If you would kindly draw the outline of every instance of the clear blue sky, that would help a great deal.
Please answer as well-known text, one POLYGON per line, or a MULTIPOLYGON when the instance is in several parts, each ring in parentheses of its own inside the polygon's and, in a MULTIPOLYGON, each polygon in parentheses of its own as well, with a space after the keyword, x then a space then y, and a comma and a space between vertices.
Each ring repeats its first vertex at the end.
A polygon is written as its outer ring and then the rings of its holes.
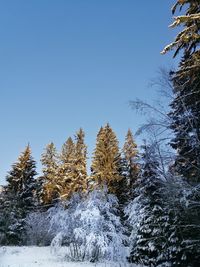
POLYGON ((19 154, 30 141, 34 158, 39 162, 40 156, 46 144, 53 141, 59 149, 68 136, 73 136, 78 127, 83 127, 86 133, 86 140, 90 154, 94 147, 97 130, 108 121, 115 131, 122 145, 128 127, 135 132, 142 120, 130 108, 128 104, 129 100, 139 98, 151 101, 155 95, 154 91, 147 86, 150 79, 156 76, 157 69, 161 66, 171 67, 173 63, 172 55, 161 56, 159 51, 174 38, 175 32, 167 28, 172 20, 170 9, 174 1, 170 1, 96 0, 4 0, 0 2, 0 120, 1 124, 0 139, 0 183, 4 183, 6 172, 10 169, 10 165, 15 162, 19 154))

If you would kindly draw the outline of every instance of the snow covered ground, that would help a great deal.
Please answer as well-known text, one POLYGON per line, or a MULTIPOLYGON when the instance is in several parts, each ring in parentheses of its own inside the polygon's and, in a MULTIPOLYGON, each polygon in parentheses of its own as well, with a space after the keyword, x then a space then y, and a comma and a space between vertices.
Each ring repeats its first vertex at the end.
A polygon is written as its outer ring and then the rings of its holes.
POLYGON ((50 247, 0 247, 0 267, 56 267, 136 267, 135 265, 131 265, 122 263, 123 264, 115 263, 98 263, 94 264, 90 263, 72 262, 66 262, 63 258, 61 254, 60 257, 55 256, 51 251, 50 247))

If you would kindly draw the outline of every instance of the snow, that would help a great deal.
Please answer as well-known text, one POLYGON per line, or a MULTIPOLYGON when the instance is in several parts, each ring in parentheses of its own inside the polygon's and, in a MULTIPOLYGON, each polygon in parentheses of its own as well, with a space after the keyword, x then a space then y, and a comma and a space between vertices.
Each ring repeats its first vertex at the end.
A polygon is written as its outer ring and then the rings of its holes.
POLYGON ((63 255, 61 254, 57 257, 52 253, 50 247, 0 247, 0 267, 121 267, 119 266, 127 267, 136 267, 136 265, 131 264, 131 265, 123 263, 123 266, 119 263, 113 263, 109 262, 105 263, 100 263, 78 262, 66 262, 63 257, 64 253, 65 247, 63 247, 63 255))
POLYGON ((120 218, 117 214, 118 200, 114 195, 107 193, 107 189, 102 190, 95 190, 88 195, 87 198, 81 199, 78 193, 74 195, 70 202, 67 203, 68 209, 65 208, 65 204, 55 207, 50 210, 51 223, 51 227, 50 231, 54 233, 54 238, 51 243, 54 251, 59 253, 60 247, 62 250, 62 243, 69 247, 66 254, 67 259, 76 261, 83 260, 92 262, 104 261, 127 262, 128 251, 124 244, 127 242, 127 236, 124 235, 125 229, 120 220, 120 218))
POLYGON ((0 195, 3 191, 3 186, 0 185, 0 195))

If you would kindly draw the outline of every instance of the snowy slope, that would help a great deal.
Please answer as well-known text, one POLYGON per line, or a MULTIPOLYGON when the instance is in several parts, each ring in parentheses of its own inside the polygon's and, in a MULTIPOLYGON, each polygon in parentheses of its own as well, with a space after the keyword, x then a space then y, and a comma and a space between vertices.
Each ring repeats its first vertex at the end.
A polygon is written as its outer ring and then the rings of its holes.
POLYGON ((134 265, 124 264, 124 263, 120 265, 119 263, 106 263, 100 264, 84 263, 66 262, 64 261, 62 256, 58 257, 54 256, 51 252, 50 247, 0 247, 0 267, 56 267, 121 267, 119 266, 128 267, 137 267, 134 265))

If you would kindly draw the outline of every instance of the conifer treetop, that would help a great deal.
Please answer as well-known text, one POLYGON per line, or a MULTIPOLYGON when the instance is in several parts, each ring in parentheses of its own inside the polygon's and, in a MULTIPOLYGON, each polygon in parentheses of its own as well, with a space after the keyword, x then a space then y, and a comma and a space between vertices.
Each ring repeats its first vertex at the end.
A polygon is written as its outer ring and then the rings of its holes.
POLYGON ((122 178, 119 172, 120 166, 120 160, 119 143, 115 134, 109 124, 106 124, 105 127, 101 127, 99 132, 97 136, 96 148, 93 154, 93 159, 91 168, 92 172, 92 176, 95 181, 100 185, 105 185, 103 184, 109 185, 115 181, 118 181, 122 179, 122 178))
POLYGON ((175 49, 174 58, 182 48, 183 50, 184 48, 184 53, 188 54, 192 54, 200 44, 200 2, 195 0, 178 0, 174 6, 172 8, 172 13, 174 14, 177 8, 180 7, 180 11, 187 3, 188 5, 185 15, 178 16, 174 18, 174 21, 169 27, 173 28, 179 26, 183 26, 183 30, 178 34, 173 42, 165 47, 161 53, 162 54, 164 54, 169 51, 175 49))
POLYGON ((27 183, 28 184, 32 182, 34 178, 35 175, 37 174, 36 169, 36 163, 31 154, 31 149, 29 143, 19 157, 17 162, 12 165, 12 169, 8 174, 6 178, 6 179, 8 183, 8 187, 9 189, 17 192, 18 191, 23 190, 24 186, 25 188, 27 183))
POLYGON ((131 130, 129 128, 125 139, 125 143, 123 149, 124 154, 127 161, 131 161, 131 159, 136 157, 138 153, 137 146, 137 144, 135 143, 133 135, 131 130))
POLYGON ((57 160, 58 156, 57 153, 56 148, 53 142, 52 142, 47 145, 43 154, 42 153, 41 161, 44 167, 43 170, 44 174, 48 174, 45 172, 50 172, 55 170, 57 167, 57 160))
POLYGON ((71 157, 73 157, 74 153, 75 145, 71 137, 69 137, 63 145, 62 148, 60 156, 61 163, 68 163, 71 157))

